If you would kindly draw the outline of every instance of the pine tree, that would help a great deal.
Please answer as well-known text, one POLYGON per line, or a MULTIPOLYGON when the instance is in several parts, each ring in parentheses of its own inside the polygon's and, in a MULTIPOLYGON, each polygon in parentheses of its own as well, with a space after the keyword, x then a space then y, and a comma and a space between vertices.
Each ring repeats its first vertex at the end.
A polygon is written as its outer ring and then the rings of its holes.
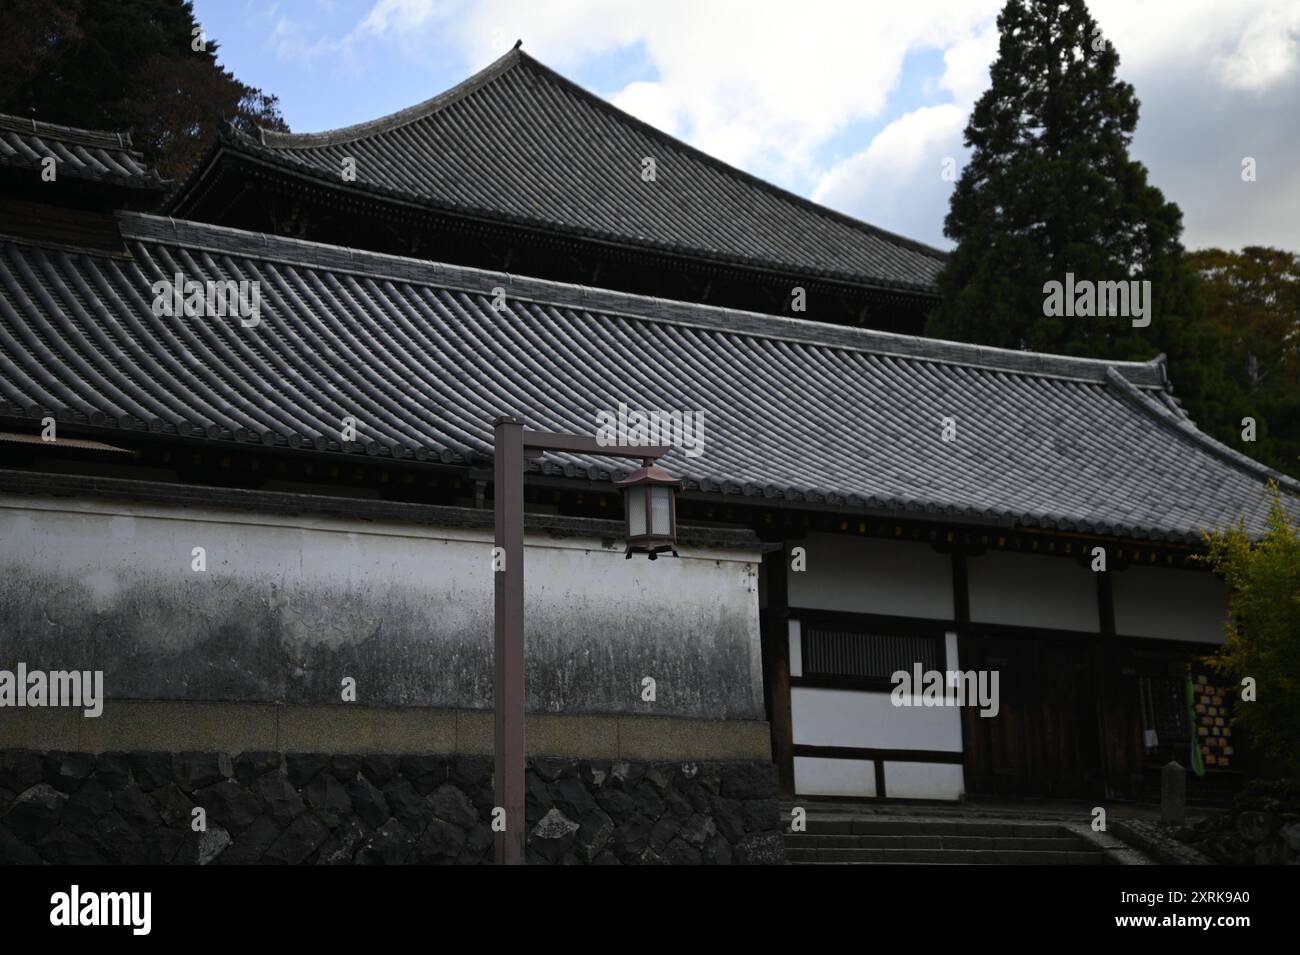
POLYGON ((1147 181, 1147 170, 1127 154, 1140 109, 1132 86, 1117 79, 1118 56, 1080 0, 1009 0, 999 17, 1000 51, 991 69, 991 87, 977 102, 964 135, 973 153, 956 186, 944 232, 958 244, 939 282, 945 301, 930 315, 928 334, 996 346, 1112 358, 1148 359, 1163 351, 1169 355, 1171 377, 1192 412, 1214 387, 1203 366, 1213 347, 1213 337, 1199 327, 1195 275, 1182 259, 1180 210, 1147 181), (1127 317, 1050 317, 1045 314, 1046 282, 1065 282, 1067 273, 1091 282, 1151 280, 1151 325, 1136 329, 1127 317))

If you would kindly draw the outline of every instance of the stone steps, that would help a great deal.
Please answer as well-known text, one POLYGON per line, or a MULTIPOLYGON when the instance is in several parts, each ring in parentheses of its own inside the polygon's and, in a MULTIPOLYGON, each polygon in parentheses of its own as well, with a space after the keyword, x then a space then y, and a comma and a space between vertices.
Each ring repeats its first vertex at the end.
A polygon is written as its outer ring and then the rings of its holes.
POLYGON ((787 859, 793 865, 953 864, 964 865, 1098 865, 1106 863, 1104 852, 1057 822, 1028 823, 990 819, 963 820, 902 816, 874 815, 866 818, 817 816, 807 819, 807 832, 784 834, 787 859))

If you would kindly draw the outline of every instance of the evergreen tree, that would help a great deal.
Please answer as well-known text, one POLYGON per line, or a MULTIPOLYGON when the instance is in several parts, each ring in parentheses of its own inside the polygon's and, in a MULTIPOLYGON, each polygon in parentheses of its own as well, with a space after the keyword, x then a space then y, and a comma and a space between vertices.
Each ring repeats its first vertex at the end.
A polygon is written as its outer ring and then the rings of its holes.
POLYGON ((217 63, 217 44, 194 33, 199 26, 187 0, 8 0, 0 8, 0 33, 6 37, 0 68, 0 111, 69 126, 132 131, 134 145, 166 176, 180 177, 201 154, 223 118, 248 128, 255 124, 286 130, 276 99, 242 83, 217 63))
POLYGON ((926 331, 934 336, 997 346, 1109 358, 1150 359, 1163 350, 1170 358, 1170 376, 1189 411, 1215 413, 1219 383, 1206 362, 1213 352, 1214 338, 1200 325, 1196 278, 1183 259, 1180 210, 1147 181, 1146 169, 1127 155, 1140 108, 1132 87, 1115 76, 1120 57, 1090 16, 1083 0, 1009 0, 999 17, 1000 51, 991 69, 991 87, 977 102, 964 135, 973 154, 954 190, 944 232, 958 244, 939 282, 945 300, 932 314, 926 331), (1067 273, 1088 282, 1151 281, 1151 324, 1136 329, 1129 318, 1045 316, 1046 283, 1066 281, 1067 273))

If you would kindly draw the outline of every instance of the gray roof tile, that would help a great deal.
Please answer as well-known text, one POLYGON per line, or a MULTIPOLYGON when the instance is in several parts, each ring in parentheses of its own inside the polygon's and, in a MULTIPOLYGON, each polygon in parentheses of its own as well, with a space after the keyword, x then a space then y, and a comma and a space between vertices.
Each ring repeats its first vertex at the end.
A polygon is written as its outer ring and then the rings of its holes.
POLYGON ((350 186, 430 206, 557 229, 609 241, 674 251, 717 261, 931 294, 946 253, 832 211, 733 168, 626 114, 516 49, 453 89, 389 117, 315 135, 262 131, 254 138, 228 128, 223 134, 227 148, 252 153, 281 167, 341 186, 344 158, 356 160, 356 180, 350 186), (656 181, 647 183, 640 178, 644 156, 656 159, 656 181))
MULTIPOLYGON (((705 454, 695 458, 674 450, 664 464, 703 492, 994 524, 1085 531, 1149 539, 1197 539, 1201 529, 1243 518, 1253 533, 1262 531, 1270 477, 1294 495, 1300 486, 1204 436, 1168 403, 1163 362, 1117 363, 1001 350, 708 307, 524 278, 133 213, 118 214, 131 261, 6 242, 0 249, 0 412, 210 439, 448 462, 488 462, 493 418, 516 413, 532 428, 594 434, 598 411, 618 408, 704 410, 705 454), (243 329, 236 319, 154 317, 151 284, 179 272, 189 280, 253 279, 261 283, 261 325, 243 329), (346 415, 358 419, 359 442, 341 448, 339 428, 346 415), (956 418, 957 441, 941 441, 941 418, 956 418), (492 288, 507 289, 506 310, 492 309, 492 288)), ((627 473, 629 462, 571 454, 546 458, 538 466, 554 473, 605 479, 627 473)))
POLYGON ((55 157, 58 176, 163 193, 171 183, 161 178, 156 171, 145 163, 141 154, 133 149, 129 133, 73 128, 0 113, 0 165, 40 170, 44 158, 55 157))

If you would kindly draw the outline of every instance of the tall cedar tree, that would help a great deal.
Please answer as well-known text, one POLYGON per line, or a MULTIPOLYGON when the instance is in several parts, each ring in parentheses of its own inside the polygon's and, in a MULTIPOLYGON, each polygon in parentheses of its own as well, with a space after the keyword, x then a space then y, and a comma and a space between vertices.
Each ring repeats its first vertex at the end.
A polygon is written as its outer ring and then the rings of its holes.
POLYGON ((991 86, 976 104, 964 136, 972 154, 953 193, 944 233, 958 244, 939 279, 943 300, 929 318, 928 335, 995 346, 1106 358, 1147 360, 1164 351, 1180 398, 1196 420, 1227 421, 1223 382, 1211 363, 1215 338, 1202 324, 1195 275, 1183 259, 1180 210, 1147 181, 1146 167, 1127 156, 1140 108, 1132 87, 1116 78, 1119 56, 1091 17, 1083 0, 1009 0, 999 16, 1000 51, 991 69, 991 86), (1079 281, 1151 280, 1151 325, 1136 329, 1126 317, 1045 317, 1046 282, 1065 282, 1069 272, 1079 281))
POLYGON ((166 177, 181 177, 200 156, 223 118, 249 130, 256 124, 287 131, 276 98, 240 82, 217 63, 217 43, 194 35, 198 26, 191 3, 184 0, 6 0, 0 7, 0 35, 5 37, 0 58, 0 111, 70 126, 131 131, 134 144, 166 177))

